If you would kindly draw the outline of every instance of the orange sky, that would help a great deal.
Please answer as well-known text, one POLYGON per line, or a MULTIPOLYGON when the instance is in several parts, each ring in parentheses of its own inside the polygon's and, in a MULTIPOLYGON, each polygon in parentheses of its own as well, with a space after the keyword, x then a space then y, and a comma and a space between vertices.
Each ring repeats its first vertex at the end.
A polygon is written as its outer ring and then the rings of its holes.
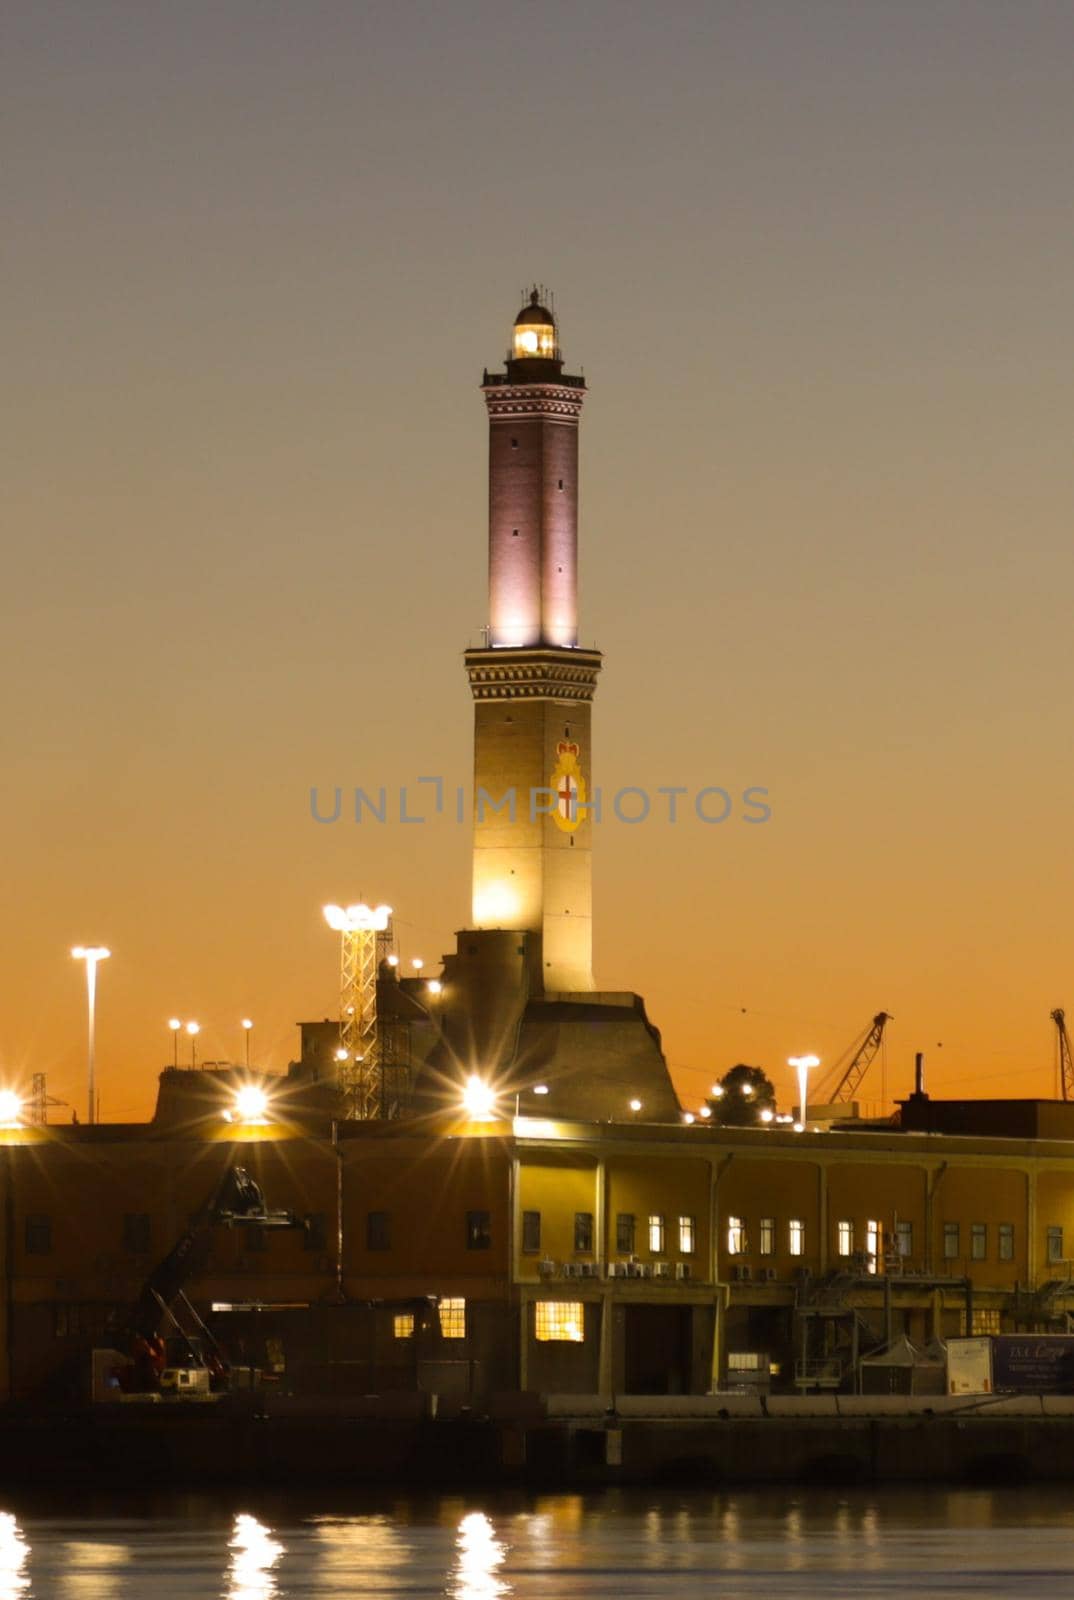
POLYGON ((202 1056, 238 1054, 248 1013, 259 1060, 281 1068, 296 1049, 295 1021, 333 1011, 337 952, 318 909, 326 900, 385 899, 397 908, 404 953, 435 960, 468 914, 468 831, 447 820, 416 827, 312 823, 309 787, 469 778, 471 713, 460 653, 484 623, 486 421, 477 387, 483 365, 499 365, 522 285, 535 278, 555 288, 568 365, 590 381, 582 428, 582 638, 606 651, 593 726, 600 785, 768 787, 770 824, 603 826, 595 858, 597 981, 643 993, 687 1100, 739 1058, 771 1069, 802 1048, 834 1058, 879 1008, 892 1012, 886 1089, 903 1093, 921 1047, 935 1092, 1050 1093, 1053 1005, 1074 1005, 1071 905, 1071 318, 1074 11, 1057 4, 891 7, 706 4, 550 6, 534 11, 482 2, 448 7, 191 5, 174 10, 105 4, 24 8, 5 54, 9 211, 3 713, 5 871, 0 1071, 82 1106, 84 997, 69 945, 99 939, 115 950, 100 979, 99 1076, 106 1118, 148 1114, 173 1014, 200 1019, 202 1056))

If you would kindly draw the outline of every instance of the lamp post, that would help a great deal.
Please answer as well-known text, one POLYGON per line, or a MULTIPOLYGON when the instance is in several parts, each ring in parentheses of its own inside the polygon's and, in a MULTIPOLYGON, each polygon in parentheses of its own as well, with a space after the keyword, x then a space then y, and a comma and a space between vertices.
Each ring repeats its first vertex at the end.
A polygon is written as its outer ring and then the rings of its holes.
POLYGON ((88 1048, 87 1052, 88 1074, 88 1123, 93 1124, 96 1120, 95 1052, 95 998, 97 965, 110 957, 110 950, 102 946, 83 946, 72 947, 71 953, 74 958, 85 962, 86 968, 88 1011, 88 1048))
POLYGON ((250 1065, 250 1035, 254 1025, 252 1020, 248 1018, 243 1018, 241 1025, 244 1031, 245 1039, 245 1065, 248 1069, 250 1065))
POLYGON ((173 1035, 173 1066, 177 1071, 178 1067, 178 1036, 182 1026, 181 1020, 177 1018, 173 1018, 168 1021, 168 1026, 173 1035))
POLYGON ((808 1054, 797 1057, 788 1058, 788 1064, 796 1070, 799 1090, 799 1120, 801 1131, 805 1129, 807 1110, 808 1073, 813 1068, 820 1064, 820 1058, 812 1054, 808 1054))
POLYGON ((191 1040, 191 1065, 192 1071, 196 1066, 196 1040, 200 1030, 200 1025, 195 1021, 188 1021, 186 1024, 186 1031, 191 1040))

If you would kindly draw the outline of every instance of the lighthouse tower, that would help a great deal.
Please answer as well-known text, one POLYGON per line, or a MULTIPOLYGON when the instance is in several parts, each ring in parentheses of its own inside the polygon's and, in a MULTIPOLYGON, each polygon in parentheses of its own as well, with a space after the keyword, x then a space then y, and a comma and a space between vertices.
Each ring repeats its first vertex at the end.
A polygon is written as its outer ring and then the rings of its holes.
POLYGON ((489 607, 486 646, 466 651, 466 667, 475 704, 472 926, 475 930, 511 929, 531 935, 531 985, 539 994, 593 990, 591 862, 592 828, 591 707, 601 662, 600 652, 578 646, 577 559, 579 421, 586 390, 584 378, 564 373, 555 319, 535 288, 515 321, 505 372, 485 373, 482 386, 489 417, 489 607))
POLYGON ((555 317, 536 289, 516 318, 504 372, 484 373, 482 386, 489 422, 488 620, 483 647, 466 651, 465 663, 474 703, 474 800, 471 920, 444 961, 429 1019, 436 1033, 417 1067, 412 1102, 416 1113, 459 1106, 462 1087, 475 1074, 490 1087, 501 1107, 513 1101, 523 1111, 546 1102, 529 1099, 539 1088, 558 1119, 615 1120, 638 1101, 650 1120, 677 1121, 680 1110, 656 1029, 649 1021, 640 995, 595 989, 592 962, 591 844, 595 817, 590 718, 601 655, 578 644, 577 566, 579 421, 586 390, 584 379, 564 372, 555 317))

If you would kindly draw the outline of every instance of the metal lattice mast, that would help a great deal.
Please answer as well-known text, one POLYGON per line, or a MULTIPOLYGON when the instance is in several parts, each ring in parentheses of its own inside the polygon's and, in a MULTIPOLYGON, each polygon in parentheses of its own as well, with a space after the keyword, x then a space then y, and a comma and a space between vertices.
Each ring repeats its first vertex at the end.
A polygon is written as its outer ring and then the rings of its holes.
POLYGON ((392 908, 359 904, 343 908, 335 905, 323 908, 327 922, 341 937, 340 988, 340 1043, 337 1080, 344 1102, 344 1116, 358 1120, 373 1120, 381 1115, 381 1089, 376 997, 378 935, 388 928, 392 908))

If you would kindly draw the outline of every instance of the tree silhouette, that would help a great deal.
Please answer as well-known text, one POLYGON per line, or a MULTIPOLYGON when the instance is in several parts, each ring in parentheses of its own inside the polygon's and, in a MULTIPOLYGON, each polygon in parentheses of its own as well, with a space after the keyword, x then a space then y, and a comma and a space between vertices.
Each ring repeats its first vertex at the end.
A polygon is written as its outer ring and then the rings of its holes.
POLYGON ((711 1101, 714 1122, 728 1126, 752 1126, 759 1123, 761 1111, 775 1112, 776 1098, 774 1087, 762 1068, 739 1063, 734 1066, 719 1080, 720 1094, 714 1095, 711 1101))

